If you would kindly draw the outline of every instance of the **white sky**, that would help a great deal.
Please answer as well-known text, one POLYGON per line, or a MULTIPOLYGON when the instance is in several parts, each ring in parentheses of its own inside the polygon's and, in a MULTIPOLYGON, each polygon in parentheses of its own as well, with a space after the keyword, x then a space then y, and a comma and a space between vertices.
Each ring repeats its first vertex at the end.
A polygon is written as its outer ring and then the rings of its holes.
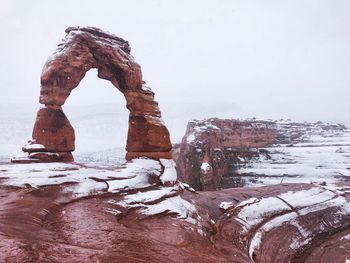
MULTIPOLYGON (((350 0, 200 0, 196 1, 180 0, 139 0, 98 0, 94 1, 82 0, 38 1, 0 0, 1 39, 0 44, 0 73, 1 103, 15 103, 26 104, 37 103, 40 86, 40 74, 45 61, 65 34, 64 30, 71 25, 84 25, 95 26, 114 33, 130 42, 133 55, 142 67, 144 78, 155 92, 162 111, 169 112, 173 109, 192 104, 203 112, 203 108, 218 110, 218 115, 224 111, 232 117, 290 118, 302 120, 320 120, 349 121, 350 100, 350 0)), ((98 79, 92 70, 68 100, 69 105, 112 103, 124 103, 122 97, 108 82, 98 79)))

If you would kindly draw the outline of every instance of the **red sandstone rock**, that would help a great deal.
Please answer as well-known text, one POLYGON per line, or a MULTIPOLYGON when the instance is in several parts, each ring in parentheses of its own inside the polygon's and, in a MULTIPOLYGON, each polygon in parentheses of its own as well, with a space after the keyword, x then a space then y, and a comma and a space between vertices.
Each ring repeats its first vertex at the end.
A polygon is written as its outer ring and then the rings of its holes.
POLYGON ((255 155, 254 151, 250 152, 251 148, 263 147, 273 143, 277 137, 277 131, 271 123, 264 121, 244 121, 212 118, 214 119, 193 121, 188 124, 186 133, 178 149, 174 149, 179 178, 190 185, 197 190, 216 190, 223 176, 228 170, 233 162, 237 161, 239 156, 238 153, 242 151, 249 155, 255 155), (208 164, 210 167, 210 171, 205 171, 202 166, 208 164))
POLYGON ((38 160, 41 162, 71 162, 74 160, 72 155, 71 152, 54 152, 56 153, 48 152, 34 152, 29 154, 29 158, 38 160))
MULTIPOLYGON (((171 196, 167 196, 148 202, 138 202, 136 206, 124 209, 116 208, 117 204, 124 204, 128 197, 138 195, 133 191, 103 195, 95 195, 77 199, 69 195, 71 184, 66 184, 36 188, 27 188, 20 191, 0 185, 0 243, 1 247, 0 260, 4 262, 61 262, 63 257, 68 262, 208 262, 269 262, 317 262, 321 263, 336 262, 344 262, 350 247, 348 220, 350 214, 349 203, 348 183, 334 191, 320 186, 308 184, 284 184, 265 187, 226 189, 227 190, 194 193, 186 191, 173 192, 171 196), (159 210, 157 215, 140 217, 140 205, 156 206, 168 198, 180 197, 194 204, 199 217, 193 222, 176 217, 176 215, 159 210)), ((143 194, 155 189, 142 189, 143 194)))
POLYGON ((75 150, 74 144, 75 140, 74 130, 62 109, 58 109, 47 107, 41 108, 38 112, 32 135, 35 142, 44 146, 46 151, 57 152, 71 152, 75 150))
POLYGON ((129 122, 129 127, 127 143, 126 150, 129 152, 170 152, 171 148, 172 148, 169 137, 169 133, 167 129, 160 118, 154 116, 148 115, 138 116, 130 115, 129 122))
POLYGON ((92 27, 69 27, 66 31, 67 35, 58 46, 53 55, 49 57, 44 66, 41 77, 40 103, 47 107, 39 110, 33 133, 33 138, 38 144, 42 144, 46 148, 39 151, 62 152, 69 152, 74 151, 74 131, 61 108, 73 89, 76 88, 89 69, 97 68, 99 78, 108 80, 120 91, 125 95, 126 105, 130 112, 129 127, 127 145, 128 156, 138 156, 142 153, 144 157, 154 157, 160 155, 164 158, 168 158, 172 147, 168 130, 162 120, 158 104, 154 99, 154 94, 142 79, 141 67, 130 54, 130 47, 128 42, 114 35, 92 27))
POLYGON ((322 180, 320 175, 324 173, 330 175, 343 173, 346 177, 346 172, 333 171, 334 164, 324 164, 320 165, 310 153, 321 151, 323 155, 327 154, 331 159, 337 160, 339 167, 346 166, 346 155, 343 157, 333 156, 334 152, 338 153, 344 152, 339 146, 348 136, 349 129, 345 126, 338 124, 332 124, 301 122, 262 120, 229 120, 213 118, 212 119, 192 121, 188 124, 187 131, 180 145, 174 148, 174 154, 180 179, 198 190, 216 190, 222 188, 237 187, 242 186, 245 182, 255 184, 259 182, 265 184, 274 180, 279 182, 297 175, 311 177, 318 182, 322 180), (317 173, 309 172, 301 173, 300 167, 308 168, 313 167, 317 173), (260 179, 270 174, 270 179, 260 179), (294 150, 293 146, 298 147, 303 146, 303 152, 300 147, 294 150), (330 150, 329 146, 334 147, 334 151, 330 150), (212 168, 207 171, 204 167, 212 168), (298 149, 302 151, 298 155, 298 149), (283 171, 284 167, 289 168, 283 171), (319 147, 315 152, 315 147, 319 147))

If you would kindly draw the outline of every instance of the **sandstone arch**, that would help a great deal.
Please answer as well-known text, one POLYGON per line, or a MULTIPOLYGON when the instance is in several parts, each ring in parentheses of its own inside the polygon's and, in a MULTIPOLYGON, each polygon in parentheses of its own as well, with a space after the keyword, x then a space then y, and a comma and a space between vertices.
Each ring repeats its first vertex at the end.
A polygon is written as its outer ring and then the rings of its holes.
POLYGON ((67 34, 57 48, 53 55, 49 57, 44 66, 41 76, 41 88, 39 102, 45 105, 38 112, 32 135, 33 140, 27 145, 23 147, 24 151, 29 153, 29 159, 40 161, 69 161, 73 160, 71 153, 75 148, 74 130, 63 111, 62 106, 73 89, 77 87, 87 71, 93 68, 97 68, 99 78, 109 80, 118 90, 122 92, 126 100, 126 106, 130 112, 127 145, 127 160, 135 157, 166 158, 171 158, 171 144, 168 131, 162 120, 158 104, 154 99, 154 94, 142 79, 141 67, 130 54, 130 47, 128 42, 116 36, 93 27, 70 27, 65 30, 67 34))

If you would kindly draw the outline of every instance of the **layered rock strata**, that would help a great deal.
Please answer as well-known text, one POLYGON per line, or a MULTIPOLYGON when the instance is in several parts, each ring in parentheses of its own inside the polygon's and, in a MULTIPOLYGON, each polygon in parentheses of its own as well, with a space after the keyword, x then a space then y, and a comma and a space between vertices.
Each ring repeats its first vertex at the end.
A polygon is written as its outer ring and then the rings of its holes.
POLYGON ((349 159, 350 149, 350 131, 346 126, 339 124, 327 124, 320 122, 315 123, 265 120, 234 120, 213 118, 213 119, 191 121, 188 125, 186 133, 180 145, 175 146, 174 155, 177 164, 179 177, 197 190, 214 190, 222 188, 237 187, 245 185, 258 185, 277 184, 283 182, 317 182, 332 183, 344 179, 344 176, 350 175, 349 159))
POLYGON ((253 149, 271 144, 277 137, 276 129, 268 122, 257 122, 233 120, 223 120, 215 118, 206 120, 196 120, 189 122, 186 133, 182 140, 181 144, 174 149, 174 154, 180 178, 197 190, 216 190, 223 176, 227 172, 231 165, 239 160, 239 154, 250 156, 258 153, 253 149))
POLYGON ((87 71, 93 68, 97 68, 99 78, 109 80, 124 96, 126 100, 126 106, 130 112, 127 145, 127 160, 137 157, 164 158, 171 158, 170 152, 172 147, 168 131, 162 119, 158 104, 154 99, 154 94, 142 79, 141 67, 130 54, 130 47, 128 42, 114 35, 92 27, 70 27, 65 30, 67 34, 58 46, 53 55, 49 57, 44 66, 41 76, 41 88, 39 102, 46 106, 39 110, 33 131, 32 138, 28 145, 41 145, 40 150, 33 146, 31 151, 41 154, 29 155, 19 158, 14 158, 13 162, 42 161, 50 161, 54 159, 50 158, 54 152, 58 157, 54 161, 60 160, 64 161, 72 160, 71 152, 75 150, 75 143, 74 130, 64 113, 62 107, 73 89, 77 87, 87 71))

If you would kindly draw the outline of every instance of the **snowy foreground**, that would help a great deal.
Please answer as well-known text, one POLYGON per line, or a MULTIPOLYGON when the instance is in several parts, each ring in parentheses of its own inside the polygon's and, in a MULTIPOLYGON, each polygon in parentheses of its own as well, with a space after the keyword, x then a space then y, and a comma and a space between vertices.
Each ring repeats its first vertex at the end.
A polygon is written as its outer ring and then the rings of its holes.
POLYGON ((70 262, 96 262, 96 258, 105 262, 136 262, 140 259, 146 258, 153 262, 185 262, 188 258, 192 262, 227 262, 231 260, 241 262, 289 262, 301 257, 304 262, 329 262, 328 258, 336 257, 344 263, 350 250, 350 228, 347 221, 350 216, 350 182, 335 186, 316 184, 279 184, 274 186, 260 187, 237 188, 208 192, 196 192, 187 185, 178 181, 174 162, 169 160, 136 159, 116 168, 94 167, 90 165, 57 163, 0 164, 0 188, 2 200, 0 206, 0 245, 2 249, 0 260, 10 262, 14 252, 19 258, 32 260, 44 259, 48 262, 60 262, 62 255, 70 262), (320 240, 330 248, 320 256, 320 240), (28 244, 34 243, 39 245, 24 249, 28 244), (142 247, 146 250, 134 249, 142 247))
MULTIPOLYGON (((162 159, 159 162, 151 159, 136 159, 113 170, 88 167, 76 164, 60 163, 6 164, 0 165, 0 179, 3 185, 31 188, 45 187, 56 185, 66 185, 63 192, 71 195, 73 199, 108 193, 124 193, 126 197, 123 201, 115 202, 112 199, 109 203, 118 205, 125 208, 135 207, 139 208, 140 213, 150 216, 162 213, 172 213, 176 214, 181 218, 193 221, 190 217, 195 211, 195 207, 185 200, 178 196, 178 192, 184 184, 175 184, 177 178, 174 161, 170 160, 162 159), (152 201, 152 205, 148 204, 152 201)), ((107 211, 115 214, 122 213, 117 209, 110 209, 107 211)))

